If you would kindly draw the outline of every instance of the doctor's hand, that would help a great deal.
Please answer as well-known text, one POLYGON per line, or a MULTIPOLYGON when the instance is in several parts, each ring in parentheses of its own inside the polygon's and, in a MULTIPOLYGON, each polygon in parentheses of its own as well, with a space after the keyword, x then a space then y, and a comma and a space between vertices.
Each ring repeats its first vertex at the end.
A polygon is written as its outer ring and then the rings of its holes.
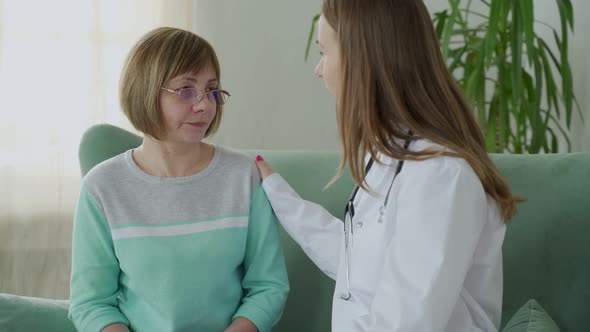
POLYGON ((263 156, 258 155, 256 158, 256 164, 260 172, 262 179, 263 180, 274 173, 276 173, 275 172, 262 157, 263 156))

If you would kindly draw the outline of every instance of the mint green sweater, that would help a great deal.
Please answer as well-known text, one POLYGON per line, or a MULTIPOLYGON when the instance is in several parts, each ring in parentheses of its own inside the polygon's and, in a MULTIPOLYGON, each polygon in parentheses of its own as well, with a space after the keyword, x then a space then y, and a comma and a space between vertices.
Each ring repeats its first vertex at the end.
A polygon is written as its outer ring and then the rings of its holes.
POLYGON ((288 282, 276 219, 260 183, 260 178, 253 162, 241 154, 216 146, 214 158, 206 169, 192 176, 173 178, 159 178, 144 173, 133 161, 131 150, 96 166, 84 179, 76 213, 73 240, 70 318, 80 331, 98 331, 113 323, 125 323, 134 331, 222 331, 237 317, 245 317, 254 323, 260 331, 269 331, 280 318, 288 294, 288 282))

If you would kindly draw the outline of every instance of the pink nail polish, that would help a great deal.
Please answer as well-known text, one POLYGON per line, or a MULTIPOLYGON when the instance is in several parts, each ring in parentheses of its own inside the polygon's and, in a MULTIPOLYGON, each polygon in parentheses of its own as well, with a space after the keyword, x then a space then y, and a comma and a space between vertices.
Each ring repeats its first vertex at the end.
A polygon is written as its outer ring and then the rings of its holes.
POLYGON ((263 161, 264 160, 262 156, 261 155, 257 155, 256 160, 257 161, 263 161))

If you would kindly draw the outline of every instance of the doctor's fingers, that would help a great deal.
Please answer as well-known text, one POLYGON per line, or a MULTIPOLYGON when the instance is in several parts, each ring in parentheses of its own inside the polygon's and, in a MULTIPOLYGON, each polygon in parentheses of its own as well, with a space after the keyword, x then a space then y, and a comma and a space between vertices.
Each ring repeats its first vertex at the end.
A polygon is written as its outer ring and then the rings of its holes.
POLYGON ((267 162, 259 155, 256 158, 256 164, 260 172, 262 179, 263 180, 274 173, 276 173, 275 172, 267 162))

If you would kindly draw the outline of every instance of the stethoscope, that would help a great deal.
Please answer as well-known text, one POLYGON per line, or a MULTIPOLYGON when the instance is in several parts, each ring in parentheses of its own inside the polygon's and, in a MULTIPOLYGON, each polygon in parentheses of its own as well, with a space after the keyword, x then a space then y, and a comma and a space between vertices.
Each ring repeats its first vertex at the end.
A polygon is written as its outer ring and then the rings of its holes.
MULTIPOLYGON (((356 184, 345 207, 344 220, 344 229, 345 263, 346 283, 347 291, 339 297, 347 302, 351 298, 350 285, 350 265, 351 255, 350 251, 351 245, 350 241, 353 235, 352 219, 355 215, 353 202, 359 190, 359 186, 356 184)), ((404 160, 399 160, 397 163, 396 169, 385 198, 379 209, 378 223, 382 223, 382 219, 385 209, 387 206, 389 197, 394 181, 403 168, 404 160)), ((365 168, 365 174, 368 174, 374 162, 373 158, 370 158, 365 168)), ((410 141, 406 140, 404 144, 404 149, 408 149, 410 141)))

